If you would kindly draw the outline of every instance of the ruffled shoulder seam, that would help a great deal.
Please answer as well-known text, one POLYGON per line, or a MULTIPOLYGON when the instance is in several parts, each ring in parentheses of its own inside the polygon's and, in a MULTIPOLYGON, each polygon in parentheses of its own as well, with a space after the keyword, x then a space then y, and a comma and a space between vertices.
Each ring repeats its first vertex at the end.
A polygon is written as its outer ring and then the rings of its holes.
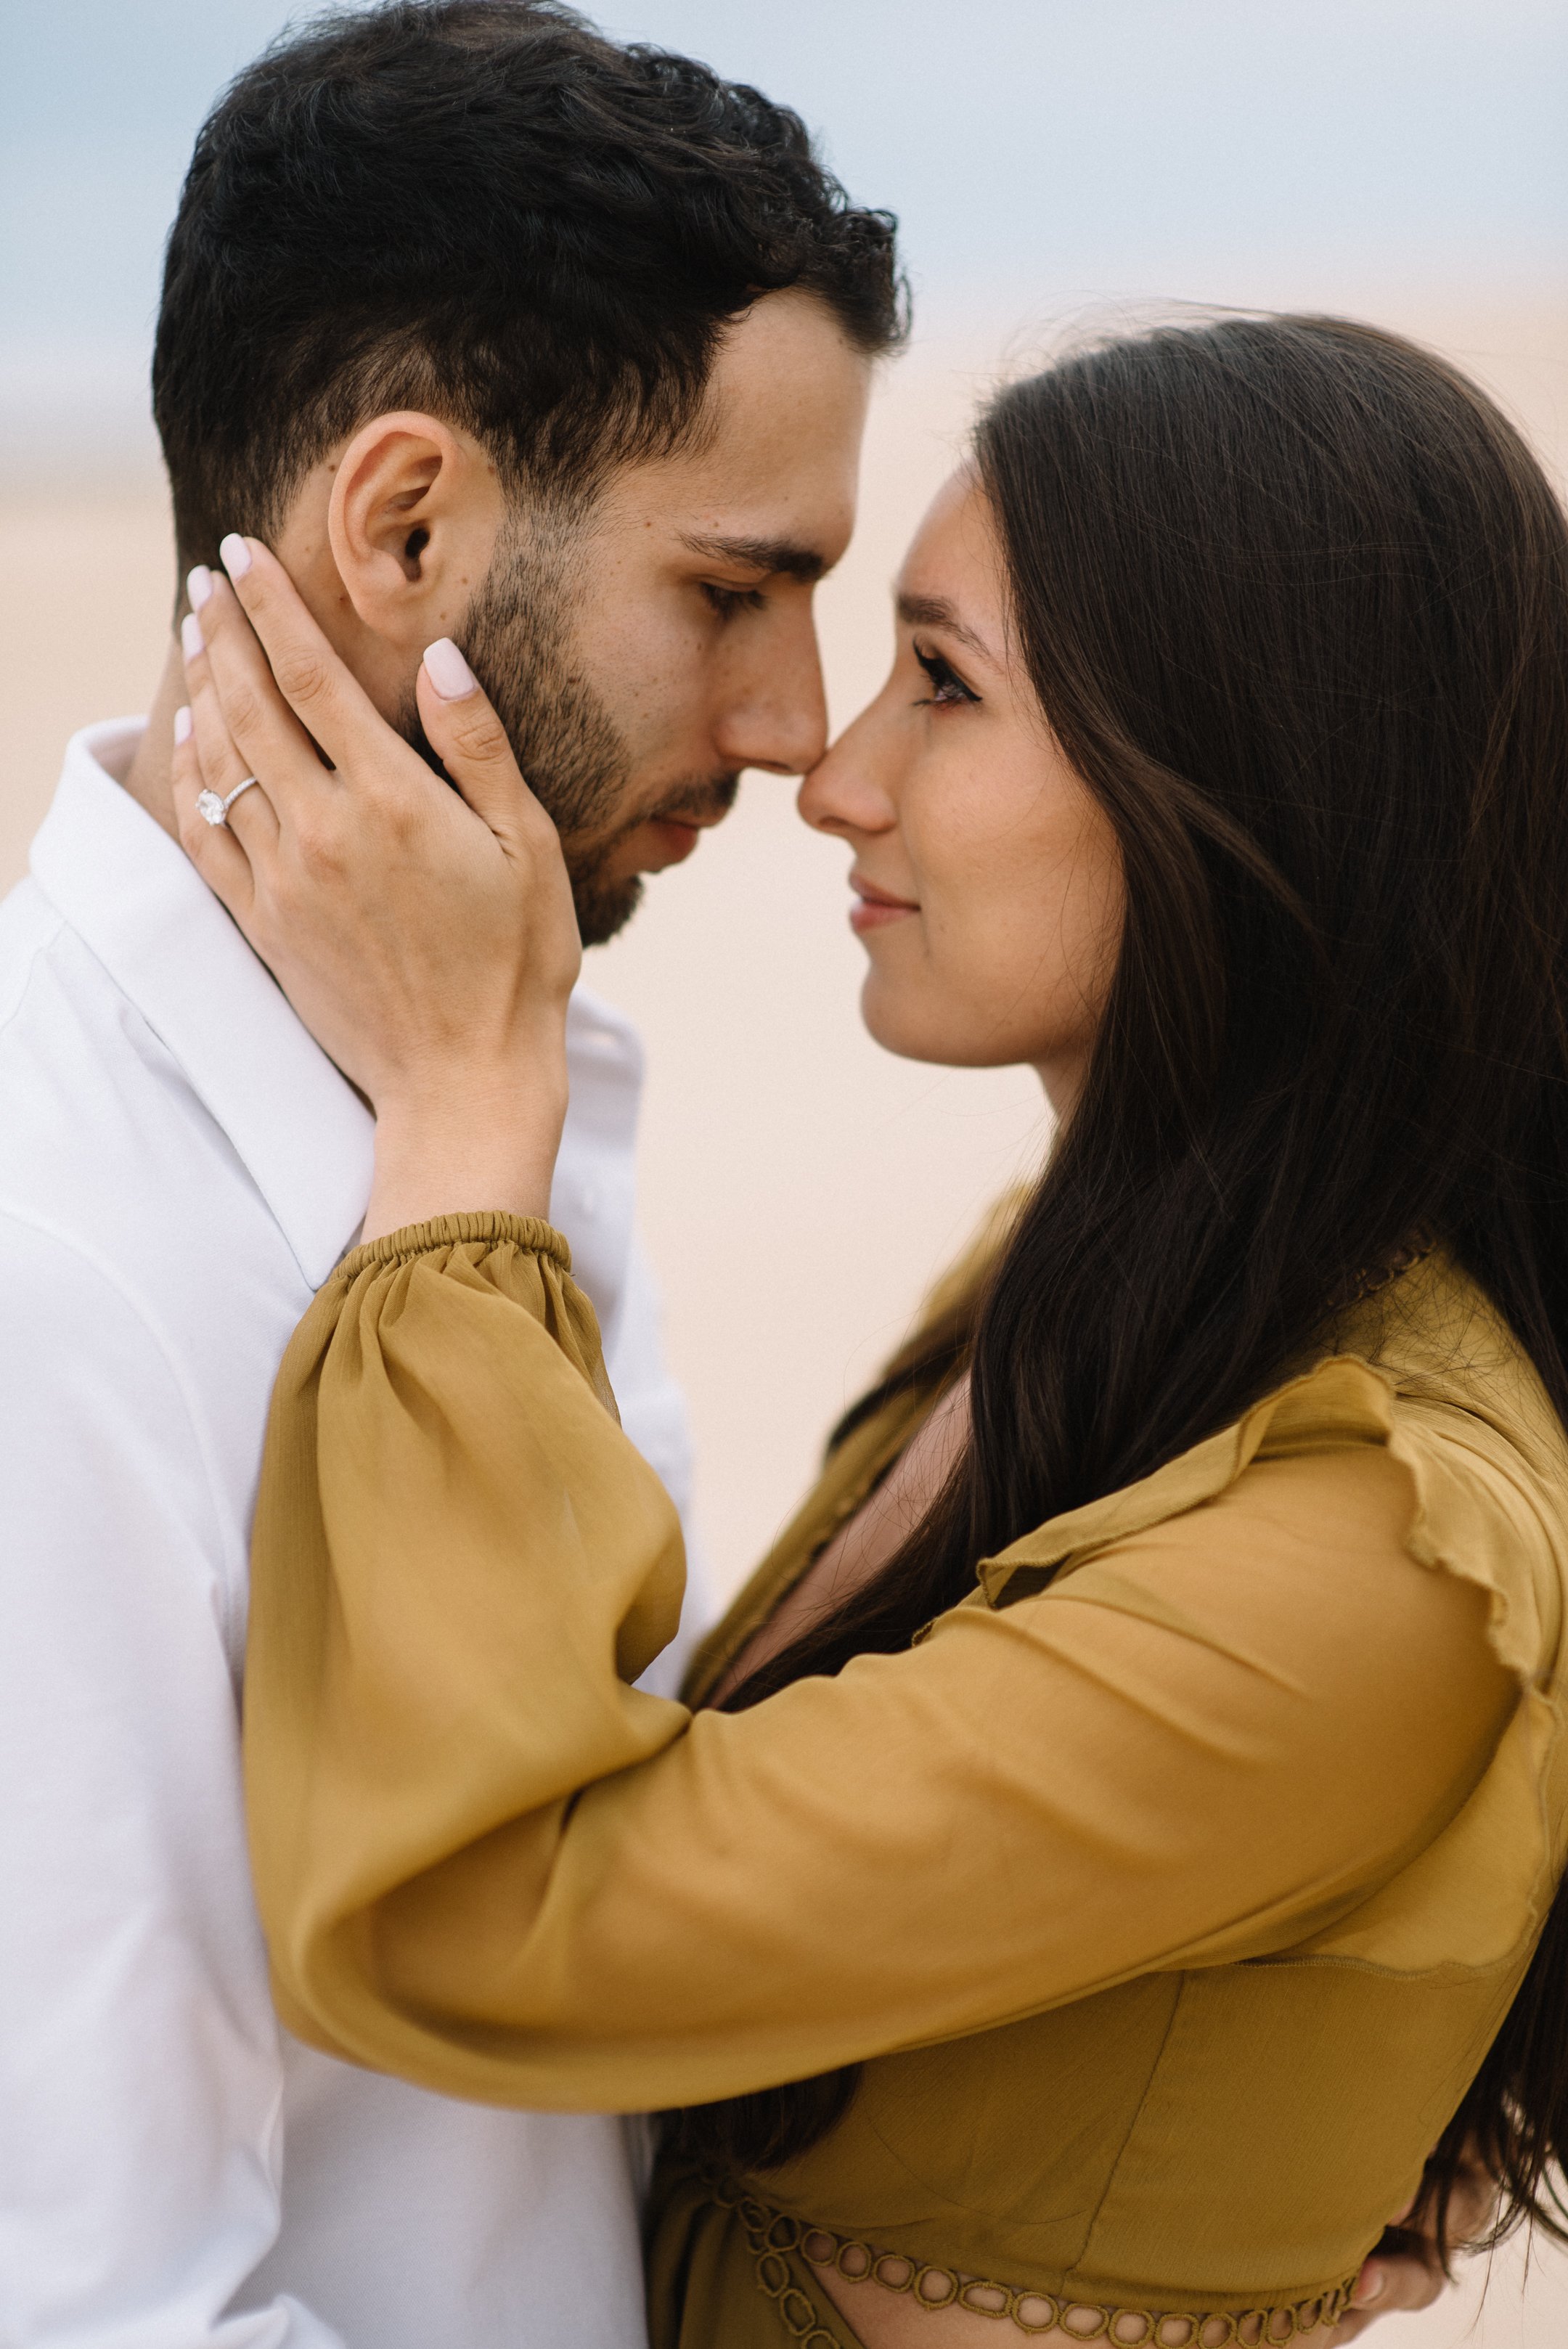
POLYGON ((1525 1686, 1540 1685, 1550 1671, 1557 1629, 1545 1625, 1533 1565, 1540 1560, 1551 1573, 1550 1543, 1532 1515, 1528 1527, 1439 1428, 1423 1424, 1421 1413, 1399 1408, 1395 1379, 1360 1355, 1330 1356, 1257 1403, 1236 1423, 1129 1486, 1052 1519, 979 1566, 984 1602, 996 1609, 1034 1595, 1096 1553, 1220 1497, 1255 1461, 1379 1444, 1407 1472, 1413 1501, 1403 1545, 1417 1563, 1476 1584, 1489 1593, 1489 1639, 1500 1662, 1525 1686))

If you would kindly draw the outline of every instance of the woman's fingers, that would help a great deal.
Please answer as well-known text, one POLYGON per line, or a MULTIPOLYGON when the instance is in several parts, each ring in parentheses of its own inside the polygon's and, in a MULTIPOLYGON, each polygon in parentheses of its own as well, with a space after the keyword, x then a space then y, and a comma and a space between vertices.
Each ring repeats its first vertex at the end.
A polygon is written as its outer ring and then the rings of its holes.
POLYGON ((529 916, 535 935, 535 973, 552 968, 569 988, 580 967, 581 947, 571 886, 556 827, 522 776, 509 740, 494 710, 454 642, 441 638, 427 647, 416 682, 416 697, 427 736, 459 792, 527 890, 529 916))
POLYGON ((416 681, 416 697, 426 736, 466 802, 504 843, 549 821, 522 778, 510 741, 493 709, 455 643, 444 637, 427 647, 416 681))
POLYGON ((188 614, 182 625, 182 643, 195 749, 205 789, 230 805, 225 823, 253 858, 258 844, 275 845, 278 821, 272 802, 259 783, 246 750, 236 743, 217 684, 213 649, 205 644, 197 615, 188 614), (240 784, 249 782, 254 786, 239 794, 240 784))
MULTIPOLYGON (((316 623, 283 566, 261 541, 231 533, 220 548, 233 595, 259 643, 267 689, 253 676, 247 682, 256 694, 256 717, 275 717, 285 706, 351 787, 364 774, 376 775, 386 762, 375 759, 385 731, 379 713, 316 623), (359 769, 352 772, 356 750, 362 754, 359 769)), ((291 771, 320 789, 320 766, 314 780, 292 765, 291 771)), ((244 726, 235 723, 235 740, 246 744, 244 726)), ((258 745, 258 760, 271 755, 258 745)))
MULTIPOLYGON (((205 740, 191 640, 199 638, 243 771, 258 773, 286 823, 340 790, 390 801, 408 792, 421 799, 429 789, 429 771, 410 746, 401 744, 319 629, 282 565, 261 542, 231 534, 221 543, 228 581, 200 569, 190 575, 192 622, 187 623, 187 661, 200 739, 205 740), (333 761, 331 773, 322 767, 316 745, 333 761)), ((525 785, 503 727, 455 643, 443 637, 428 649, 417 680, 417 699, 427 736, 465 802, 504 844, 554 845, 554 828, 525 785)))
POLYGON ((555 827, 525 786, 494 712, 448 639, 432 647, 417 688, 430 739, 457 788, 449 790, 407 738, 380 716, 327 643, 275 560, 257 541, 224 540, 230 581, 195 573, 183 637, 192 721, 180 748, 178 801, 182 842, 320 1042, 402 1133, 405 1160, 421 1134, 437 1153, 451 1144, 453 1099, 471 1100, 484 1131, 495 1126, 497 1104, 524 1105, 554 1152, 564 1091, 564 1019, 581 951, 571 886, 555 827), (198 796, 204 787, 227 805, 227 824, 205 825, 198 796))
MULTIPOLYGON (((1419 2312, 1432 2305, 1450 2284, 1438 2252, 1435 2210, 1424 2189, 1395 2216, 1359 2273, 1349 2313, 1330 2334, 1324 2349, 1345 2349, 1378 2318, 1390 2313, 1419 2312)), ((1467 2144, 1449 2187, 1447 2212, 1447 2240, 1454 2251, 1484 2240, 1496 2224, 1499 2187, 1472 2140, 1467 2144)))
POLYGON ((214 827, 201 813, 197 802, 208 786, 195 741, 192 709, 188 706, 175 712, 171 773, 172 790, 179 836, 185 852, 214 894, 242 926, 252 908, 254 891, 254 870, 242 844, 228 824, 214 827))
POLYGON ((1447 2280, 1434 2257, 1428 2260, 1413 2251, 1370 2257, 1358 2278, 1351 2311, 1328 2335, 1324 2349, 1345 2349, 1377 2320, 1390 2314, 1418 2312, 1432 2305, 1447 2287, 1447 2280))
POLYGON ((192 609, 182 625, 182 641, 202 763, 213 772, 213 757, 208 749, 213 724, 202 708, 209 688, 235 755, 236 781, 245 774, 260 774, 279 812, 316 807, 336 786, 306 730, 281 693, 249 619, 229 583, 199 565, 190 573, 187 585, 192 609))
POLYGON ((1450 2196, 1449 2207, 1449 2230, 1451 2241, 1465 2244, 1482 2241, 1496 2225, 1501 2198, 1499 2183, 1482 2159, 1473 2139, 1467 2143, 1450 2196))

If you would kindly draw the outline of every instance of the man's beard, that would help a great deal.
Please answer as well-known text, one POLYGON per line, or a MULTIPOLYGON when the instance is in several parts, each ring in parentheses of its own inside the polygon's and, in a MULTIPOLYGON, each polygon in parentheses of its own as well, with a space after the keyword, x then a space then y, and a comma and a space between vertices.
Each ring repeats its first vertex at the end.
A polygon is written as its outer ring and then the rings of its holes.
MULTIPOLYGON (((651 817, 710 822, 732 805, 739 783, 735 775, 677 790, 616 825, 614 817, 631 800, 632 755, 597 691, 572 664, 567 617, 570 605, 566 559, 545 544, 524 544, 515 526, 507 525, 487 576, 475 593, 462 627, 462 650, 496 710, 527 784, 557 826, 584 947, 604 944, 628 922, 644 895, 642 877, 610 878, 607 869, 624 839, 651 817)), ((410 699, 399 729, 436 771, 444 773, 410 699)))

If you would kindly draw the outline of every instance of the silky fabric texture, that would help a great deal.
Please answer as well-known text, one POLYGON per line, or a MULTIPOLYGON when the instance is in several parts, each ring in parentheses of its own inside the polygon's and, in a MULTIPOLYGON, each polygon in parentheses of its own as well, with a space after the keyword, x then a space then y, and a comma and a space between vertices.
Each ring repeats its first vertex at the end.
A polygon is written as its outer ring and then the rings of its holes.
MULTIPOLYGON (((904 1655, 863 1658, 736 1715, 690 1710, 628 1685, 675 1619, 681 1568, 675 1513, 606 1408, 590 1315, 546 1226, 464 1216, 397 1234, 348 1257, 301 1326, 277 1383, 255 1534, 245 1731, 254 1857, 281 2012, 317 2045, 453 2095, 564 2110, 689 2105, 865 2059, 849 2113, 822 2143, 748 2190, 835 2234, 1094 2307, 1209 2312, 1291 2306, 1341 2287, 1417 2179, 1519 1985, 1560 1871, 1568 1809, 1560 1651, 1568 1539, 1568 1444, 1528 1361, 1474 1287, 1436 1255, 1390 1283, 1244 1418, 1136 1485, 1054 1520, 977 1567, 976 1590, 904 1655)), ((769 2298, 729 2185, 668 2164, 656 2189, 650 2328, 657 2349, 779 2349, 808 2300, 769 2298)), ((896 1454, 932 1398, 904 1395, 851 1439, 698 1662, 695 1697, 896 1454)), ((818 2297, 824 2338, 855 2336, 818 2297)))

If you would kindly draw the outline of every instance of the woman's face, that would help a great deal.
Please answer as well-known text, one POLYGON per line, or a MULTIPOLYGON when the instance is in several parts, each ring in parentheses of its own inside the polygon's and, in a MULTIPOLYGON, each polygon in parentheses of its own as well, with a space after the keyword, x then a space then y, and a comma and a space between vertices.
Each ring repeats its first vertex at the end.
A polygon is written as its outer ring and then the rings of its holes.
POLYGON ((888 684, 805 781, 798 802, 804 820, 852 843, 853 925, 870 958, 861 1005, 869 1032, 889 1050, 914 1059, 965 1067, 1027 1063, 1036 1067, 1059 1115, 1076 1099, 1114 968, 1124 907, 1120 858, 1110 823, 1054 743, 1007 629, 1003 562, 989 504, 973 473, 963 470, 941 490, 908 554, 897 587, 897 651, 888 684))

